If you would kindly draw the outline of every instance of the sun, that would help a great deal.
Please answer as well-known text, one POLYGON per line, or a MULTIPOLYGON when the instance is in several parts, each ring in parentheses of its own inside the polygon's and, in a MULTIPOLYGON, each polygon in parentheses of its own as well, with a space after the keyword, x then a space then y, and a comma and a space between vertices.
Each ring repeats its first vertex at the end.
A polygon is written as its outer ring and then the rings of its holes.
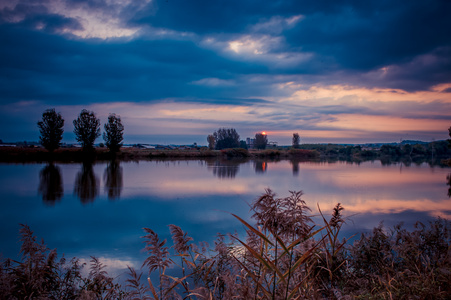
POLYGON ((264 131, 260 134, 264 135, 268 134, 264 131))

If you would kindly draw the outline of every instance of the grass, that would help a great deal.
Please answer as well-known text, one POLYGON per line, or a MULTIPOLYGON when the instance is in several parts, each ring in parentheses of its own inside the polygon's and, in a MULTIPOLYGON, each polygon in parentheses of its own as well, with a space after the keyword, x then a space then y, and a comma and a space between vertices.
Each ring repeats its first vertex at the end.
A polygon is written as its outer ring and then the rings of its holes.
POLYGON ((125 286, 120 285, 108 275, 102 262, 93 256, 88 267, 75 258, 67 261, 64 257, 58 260, 57 252, 46 247, 43 242, 38 242, 31 229, 24 224, 20 230, 22 259, 18 261, 3 259, 0 265, 0 299, 7 299, 345 299, 448 299, 451 294, 451 227, 447 220, 438 219, 428 225, 417 223, 413 231, 407 231, 401 224, 388 229, 381 225, 355 239, 354 244, 348 244, 349 239, 340 239, 340 230, 347 219, 343 215, 344 208, 338 203, 329 216, 325 215, 318 206, 322 222, 318 224, 313 223, 310 209, 302 199, 302 191, 292 191, 288 197, 279 197, 272 191, 268 189, 252 203, 253 222, 248 222, 234 214, 235 219, 247 230, 245 237, 229 234, 229 242, 224 235, 219 235, 212 249, 203 243, 196 244, 189 235, 176 225, 169 226, 173 244, 159 238, 158 234, 149 228, 144 228, 145 249, 147 256, 140 271, 130 267, 125 286), (179 270, 177 278, 166 273, 168 269, 179 270), (86 267, 90 269, 86 276, 81 270, 86 267), (143 278, 143 271, 149 276, 146 282, 143 278), (155 273, 158 281, 150 280, 155 273))
POLYGON ((94 151, 88 152, 84 151, 80 148, 60 148, 51 153, 40 147, 0 147, 0 162, 39 162, 50 161, 73 162, 81 162, 85 160, 107 160, 116 159, 124 161, 134 161, 167 158, 189 158, 187 159, 214 157, 237 158, 280 158, 301 158, 310 159, 319 157, 318 153, 313 150, 299 150, 294 152, 290 150, 249 150, 238 148, 219 150, 209 150, 204 147, 197 149, 184 149, 162 150, 135 148, 122 148, 118 153, 110 153, 107 147, 96 147, 94 151))

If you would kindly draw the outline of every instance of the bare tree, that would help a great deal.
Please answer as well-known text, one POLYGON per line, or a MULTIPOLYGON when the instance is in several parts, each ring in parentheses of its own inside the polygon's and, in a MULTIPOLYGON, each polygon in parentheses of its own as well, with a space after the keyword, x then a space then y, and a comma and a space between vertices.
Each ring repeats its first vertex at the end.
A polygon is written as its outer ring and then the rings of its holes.
POLYGON ((73 121, 74 127, 74 131, 77 141, 81 143, 84 150, 92 150, 95 141, 100 135, 100 120, 96 118, 95 113, 90 111, 83 109, 77 119, 73 121))
POLYGON ((211 150, 215 149, 215 145, 216 141, 214 135, 208 135, 207 138, 208 146, 210 150, 211 150))
POLYGON ((64 130, 63 128, 64 124, 64 120, 60 113, 56 113, 54 109, 47 109, 43 114, 42 121, 37 122, 40 132, 40 142, 47 150, 51 152, 59 148, 62 137, 64 130))
POLYGON ((110 114, 108 118, 108 123, 104 125, 105 132, 103 134, 103 138, 105 141, 106 145, 110 150, 112 152, 117 152, 120 148, 122 146, 124 126, 122 124, 120 116, 114 114, 110 114))
POLYGON ((293 148, 298 149, 300 146, 300 137, 298 133, 293 133, 292 144, 293 148))

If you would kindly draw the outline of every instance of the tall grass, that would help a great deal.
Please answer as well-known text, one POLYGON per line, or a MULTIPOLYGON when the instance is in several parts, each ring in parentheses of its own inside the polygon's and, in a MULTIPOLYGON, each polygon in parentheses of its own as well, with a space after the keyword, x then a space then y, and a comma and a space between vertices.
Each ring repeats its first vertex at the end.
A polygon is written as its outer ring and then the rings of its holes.
POLYGON ((68 262, 64 257, 58 260, 56 250, 51 250, 42 242, 38 242, 30 228, 23 224, 21 229, 21 260, 2 259, 0 266, 0 299, 202 299, 448 299, 451 294, 451 245, 450 226, 447 220, 438 219, 428 225, 417 223, 413 231, 407 231, 401 224, 388 229, 381 225, 355 239, 354 244, 349 244, 349 238, 342 238, 340 232, 347 219, 343 215, 344 208, 338 203, 328 217, 318 206, 320 224, 313 223, 310 209, 302 198, 302 192, 291 191, 289 197, 278 197, 272 190, 268 189, 252 203, 253 221, 249 222, 236 215, 232 215, 246 230, 246 236, 239 236, 235 234, 219 235, 213 247, 195 241, 177 225, 168 225, 173 241, 161 240, 157 233, 148 228, 144 228, 145 249, 147 256, 140 271, 129 267, 129 277, 122 286, 106 273, 105 266, 99 259, 92 257, 88 267, 75 258, 68 262), (166 271, 170 268, 177 271, 178 276, 172 276, 166 271), (85 267, 90 269, 88 273, 81 271, 85 267))

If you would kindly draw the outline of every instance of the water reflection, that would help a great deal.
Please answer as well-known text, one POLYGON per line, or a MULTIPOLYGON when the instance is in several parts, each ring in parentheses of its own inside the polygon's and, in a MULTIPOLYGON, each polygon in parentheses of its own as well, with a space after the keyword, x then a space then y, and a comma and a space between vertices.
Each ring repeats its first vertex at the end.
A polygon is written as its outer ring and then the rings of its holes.
POLYGON ((264 173, 266 172, 268 167, 268 163, 266 161, 260 160, 256 160, 255 162, 254 160, 254 164, 255 172, 258 173, 264 173))
POLYGON ((235 178, 240 168, 240 164, 246 162, 246 160, 236 159, 232 159, 234 160, 223 160, 207 161, 207 165, 209 169, 212 169, 213 173, 213 175, 218 177, 219 178, 235 178))
POLYGON ((112 200, 119 199, 122 191, 123 183, 123 171, 118 160, 113 160, 108 163, 104 173, 105 189, 106 194, 107 192, 108 199, 112 200))
POLYGON ((82 165, 82 169, 77 173, 74 186, 74 194, 79 197, 80 201, 84 204, 88 203, 93 202, 98 195, 99 191, 99 180, 96 176, 93 170, 93 163, 88 161, 84 161, 82 165))
POLYGON ((447 175, 447 185, 450 186, 448 189, 448 197, 449 197, 451 198, 451 173, 447 175))
POLYGON ((294 160, 294 159, 290 161, 292 165, 292 172, 293 176, 298 176, 299 174, 299 165, 300 161, 298 160, 294 160))
POLYGON ((60 201, 63 196, 63 182, 61 174, 60 168, 52 163, 47 164, 40 172, 39 177, 39 182, 38 193, 42 195, 42 198, 45 203, 49 205, 54 205, 56 201, 60 201))
POLYGON ((403 162, 383 164, 379 161, 296 161, 261 159, 258 164, 251 160, 232 160, 211 158, 203 160, 120 162, 120 165, 113 162, 45 165, 27 164, 20 165, 0 164, 0 220, 2 245, 0 250, 7 258, 16 254, 18 223, 32 224, 36 231, 43 232, 47 243, 62 252, 75 256, 85 255, 88 247, 95 256, 114 257, 114 253, 120 253, 122 257, 134 258, 142 247, 139 237, 141 233, 140 228, 148 227, 170 239, 167 224, 176 224, 194 236, 197 241, 213 242, 218 232, 224 233, 232 232, 241 226, 227 211, 249 219, 251 213, 248 204, 261 195, 265 188, 270 187, 281 197, 287 196, 290 190, 304 190, 303 198, 317 215, 317 204, 327 214, 339 201, 345 208, 345 215, 352 216, 349 226, 356 226, 348 236, 363 230, 370 230, 382 221, 389 227, 401 221, 414 223, 418 221, 425 223, 438 215, 451 220, 450 194, 451 184, 451 167, 430 167, 429 163, 417 164, 414 160, 408 168, 403 162), (63 198, 63 178, 69 182, 64 182, 65 198, 50 208, 44 201, 56 201, 63 198), (109 193, 110 198, 120 197, 121 201, 100 201, 97 197, 107 198, 109 193), (66 194, 74 190, 74 200, 66 194), (94 200, 96 205, 81 205, 94 200), (40 194, 36 200, 38 189, 40 194), (84 216, 80 223, 80 215, 84 216))

